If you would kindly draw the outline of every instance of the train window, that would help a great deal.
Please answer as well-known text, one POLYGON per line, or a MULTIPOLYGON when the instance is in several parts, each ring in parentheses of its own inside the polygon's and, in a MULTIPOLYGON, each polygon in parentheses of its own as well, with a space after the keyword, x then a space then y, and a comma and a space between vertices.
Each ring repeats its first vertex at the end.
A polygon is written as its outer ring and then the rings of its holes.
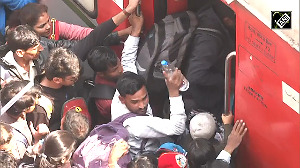
POLYGON ((98 14, 96 13, 98 13, 97 8, 97 0, 73 0, 77 5, 78 3, 78 7, 79 5, 81 9, 90 17, 94 19, 96 19, 98 14))

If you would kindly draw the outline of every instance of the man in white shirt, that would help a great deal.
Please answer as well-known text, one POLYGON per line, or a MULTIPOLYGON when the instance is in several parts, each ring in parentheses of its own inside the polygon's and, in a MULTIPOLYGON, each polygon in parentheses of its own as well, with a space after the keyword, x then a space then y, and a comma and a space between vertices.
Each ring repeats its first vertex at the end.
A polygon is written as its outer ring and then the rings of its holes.
POLYGON ((21 25, 17 27, 7 35, 7 42, 8 48, 12 51, 10 51, 3 57, 3 61, 11 67, 8 69, 5 67, 1 66, 1 85, 3 85, 7 82, 13 78, 18 78, 24 80, 34 81, 34 78, 37 74, 37 68, 33 60, 38 60, 39 54, 43 49, 39 41, 39 37, 34 31, 31 27, 25 25, 21 25))
POLYGON ((170 107, 171 114, 170 115, 170 119, 164 119, 153 116, 151 108, 149 104, 148 93, 146 87, 146 83, 143 77, 137 75, 136 60, 140 33, 143 22, 143 18, 132 15, 130 19, 132 27, 132 32, 129 36, 124 45, 121 62, 123 67, 124 74, 120 78, 117 83, 117 90, 112 101, 111 110, 112 120, 113 120, 122 115, 131 112, 139 115, 138 116, 129 118, 124 121, 123 125, 128 130, 130 137, 128 142, 130 146, 130 152, 132 156, 138 154, 141 150, 148 151, 156 151, 160 144, 159 145, 158 139, 173 135, 181 135, 185 129, 186 114, 185 113, 184 106, 181 95, 178 93, 183 80, 183 76, 180 70, 175 70, 172 76, 166 78, 166 83, 169 91, 170 107))

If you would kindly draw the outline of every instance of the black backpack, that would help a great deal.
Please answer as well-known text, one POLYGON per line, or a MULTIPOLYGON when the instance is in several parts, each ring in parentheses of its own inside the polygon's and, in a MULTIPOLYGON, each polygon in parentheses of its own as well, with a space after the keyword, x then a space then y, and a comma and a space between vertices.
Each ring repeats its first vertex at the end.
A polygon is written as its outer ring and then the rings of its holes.
POLYGON ((90 87, 87 103, 88 105, 88 109, 91 115, 92 119, 92 127, 97 126, 95 125, 105 124, 109 122, 110 122, 110 120, 106 120, 99 112, 95 103, 95 99, 111 99, 112 101, 115 92, 116 90, 117 89, 113 87, 108 85, 100 84, 90 84, 91 89, 90 87))
POLYGON ((164 81, 160 62, 163 60, 167 60, 171 64, 180 67, 184 58, 185 54, 193 35, 194 31, 197 27, 198 23, 196 15, 190 11, 185 11, 166 16, 165 18, 158 22, 153 24, 154 25, 147 35, 146 38, 141 41, 139 49, 137 56, 137 60, 136 64, 139 76, 140 74, 146 79, 147 83, 147 88, 149 92, 159 92, 165 90, 166 86, 164 81))

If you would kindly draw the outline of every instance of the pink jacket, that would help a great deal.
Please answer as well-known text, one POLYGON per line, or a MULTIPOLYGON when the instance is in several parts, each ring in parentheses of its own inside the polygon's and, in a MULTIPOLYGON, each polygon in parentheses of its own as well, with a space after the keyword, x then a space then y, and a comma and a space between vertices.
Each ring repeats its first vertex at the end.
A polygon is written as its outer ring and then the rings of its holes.
MULTIPOLYGON (((55 20, 56 21, 51 23, 53 24, 54 23, 55 30, 54 32, 55 36, 54 39, 56 40, 60 39, 73 40, 80 40, 86 37, 93 29, 88 27, 82 27, 78 25, 75 25, 67 23, 61 21, 55 20)), ((51 38, 51 34, 50 37, 48 38, 51 38)), ((53 27, 51 28, 53 29, 53 27)), ((53 30, 51 31, 53 32, 53 30)))

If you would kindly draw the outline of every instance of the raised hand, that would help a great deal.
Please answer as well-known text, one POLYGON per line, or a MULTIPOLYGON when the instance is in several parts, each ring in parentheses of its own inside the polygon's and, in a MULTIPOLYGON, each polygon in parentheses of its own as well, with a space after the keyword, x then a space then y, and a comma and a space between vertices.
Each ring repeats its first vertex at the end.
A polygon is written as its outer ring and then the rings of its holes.
POLYGON ((142 28, 144 21, 143 15, 139 16, 136 15, 135 12, 129 17, 129 21, 132 27, 131 33, 131 37, 132 36, 138 37, 139 36, 142 29, 142 28))
POLYGON ((128 143, 122 139, 121 139, 116 142, 115 143, 110 153, 109 160, 109 167, 115 167, 115 166, 120 158, 124 155, 128 153, 129 147, 128 143))
POLYGON ((43 138, 41 137, 43 137, 50 133, 48 126, 45 124, 39 124, 36 129, 34 127, 32 122, 31 121, 29 126, 33 137, 36 142, 41 139, 43 138))
POLYGON ((243 120, 237 120, 229 136, 227 141, 227 145, 225 146, 224 150, 231 154, 234 150, 235 149, 239 146, 244 136, 247 131, 247 129, 243 120))
POLYGON ((234 119, 234 116, 233 116, 231 111, 229 111, 229 114, 225 115, 226 114, 222 114, 222 120, 224 125, 227 124, 232 124, 234 119))
POLYGON ((136 8, 139 3, 140 0, 129 0, 129 3, 127 7, 126 6, 126 11, 132 14, 132 12, 133 14, 136 8))
POLYGON ((164 71, 163 73, 165 77, 166 84, 168 88, 170 98, 171 97, 175 97, 179 96, 179 89, 182 85, 184 77, 180 70, 179 71, 177 67, 172 73, 171 75, 167 73, 164 71))

